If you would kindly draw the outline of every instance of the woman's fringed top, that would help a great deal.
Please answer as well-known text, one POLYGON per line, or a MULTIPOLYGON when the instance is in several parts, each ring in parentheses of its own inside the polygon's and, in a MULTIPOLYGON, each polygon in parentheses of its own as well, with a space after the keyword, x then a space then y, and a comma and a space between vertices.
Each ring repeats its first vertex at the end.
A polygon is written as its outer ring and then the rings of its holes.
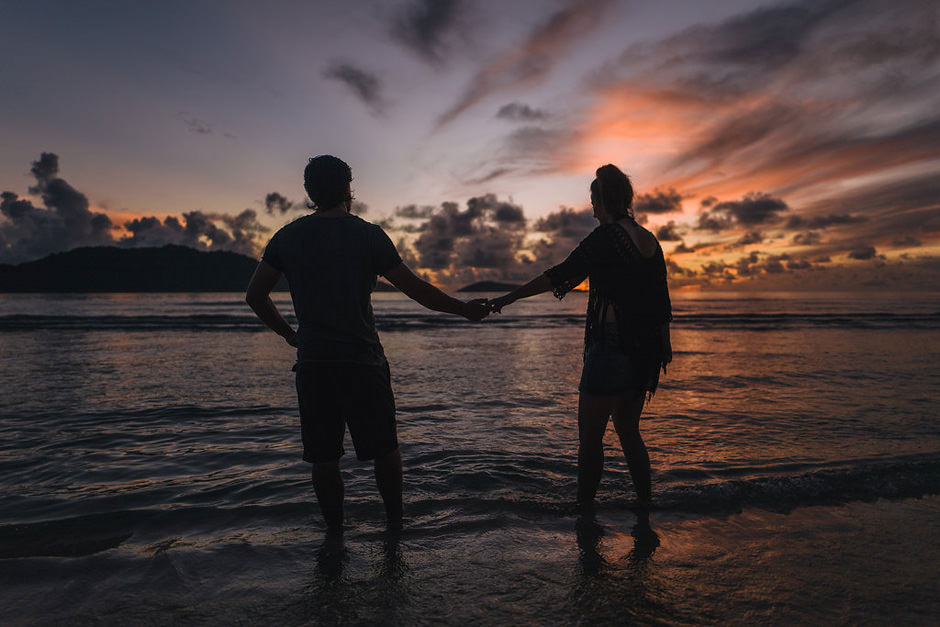
POLYGON ((664 370, 671 359, 668 326, 672 318, 663 252, 658 243, 656 252, 649 258, 643 256, 624 227, 616 223, 598 225, 564 261, 545 272, 551 282, 554 295, 559 299, 590 276, 590 287, 585 329, 585 353, 594 343, 603 340, 607 311, 611 305, 615 314, 621 349, 636 362, 634 388, 654 392, 658 384, 660 370, 664 370))

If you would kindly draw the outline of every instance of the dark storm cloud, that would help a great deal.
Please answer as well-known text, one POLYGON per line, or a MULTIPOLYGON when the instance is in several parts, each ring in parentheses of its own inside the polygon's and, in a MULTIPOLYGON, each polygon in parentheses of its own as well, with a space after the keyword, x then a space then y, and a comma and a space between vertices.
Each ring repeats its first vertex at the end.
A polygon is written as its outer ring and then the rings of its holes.
POLYGON ((861 246, 849 252, 847 256, 852 259, 861 260, 867 260, 875 258, 877 256, 877 252, 874 246, 866 245, 865 246, 861 246))
POLYGON ((380 114, 384 112, 386 107, 382 84, 377 75, 343 61, 332 61, 323 74, 325 78, 337 81, 343 84, 362 102, 375 114, 380 114))
POLYGON ((535 231, 550 233, 557 236, 572 239, 583 239, 595 228, 597 224, 592 211, 588 209, 577 211, 571 208, 564 207, 537 220, 535 224, 535 231))
POLYGON ((839 200, 840 204, 852 208, 853 212, 848 220, 841 214, 834 214, 837 219, 823 211, 831 207, 831 200, 823 199, 807 206, 804 211, 809 214, 817 213, 824 218, 822 224, 830 224, 831 242, 823 252, 834 255, 841 253, 840 247, 847 239, 858 245, 888 246, 907 238, 913 238, 919 241, 940 239, 940 176, 929 173, 903 180, 883 182, 844 193, 839 200))
MULTIPOLYGON (((592 87, 609 95, 636 94, 665 106, 652 114, 665 116, 658 122, 684 126, 688 117, 706 113, 713 121, 695 129, 695 139, 671 161, 666 179, 692 192, 706 193, 721 176, 725 185, 754 178, 762 188, 787 197, 805 188, 940 159, 940 117, 935 106, 940 93, 935 77, 940 61, 940 37, 937 30, 940 5, 910 0, 889 3, 872 0, 808 1, 759 8, 715 24, 696 26, 652 44, 632 46, 594 75, 592 87)), ((861 220, 868 218, 872 227, 893 229, 890 220, 875 220, 877 215, 905 221, 907 214, 934 206, 935 196, 921 184, 923 194, 892 192, 892 203, 875 203, 836 186, 816 207, 806 207, 786 228, 807 231, 836 227, 841 231, 865 233, 861 220), (832 212, 832 207, 851 207, 851 221, 840 221, 832 212)), ((728 214, 705 214, 700 227, 714 231, 734 227, 736 221, 728 214)), ((889 179, 880 185, 891 188, 898 184, 889 179)), ((871 192, 883 198, 886 191, 875 188, 871 192)), ((929 176, 939 179, 935 166, 929 176)))
POLYGON ((822 240, 821 235, 815 231, 806 231, 795 235, 792 240, 792 243, 796 245, 801 245, 810 246, 819 244, 822 240))
POLYGON ((393 20, 391 31, 394 38, 426 60, 436 64, 443 61, 447 48, 447 37, 459 27, 459 19, 464 9, 464 3, 459 0, 419 0, 408 4, 393 20))
POLYGON ((802 228, 813 229, 823 229, 835 225, 855 224, 867 221, 867 218, 863 216, 856 216, 845 214, 828 214, 808 217, 804 217, 796 215, 790 217, 787 221, 785 226, 789 229, 798 229, 802 228))
POLYGON ((198 134, 213 134, 213 127, 207 122, 198 118, 184 118, 183 121, 187 127, 187 131, 198 134))
POLYGON ((684 267, 671 259, 668 258, 665 260, 668 274, 671 278, 690 278, 696 276, 697 272, 692 269, 684 267))
MULTIPOLYGON (((414 249, 419 267, 440 270, 456 267, 470 267, 486 269, 509 269, 516 264, 516 254, 521 248, 526 230, 526 223, 522 208, 511 203, 499 201, 495 195, 487 194, 468 199, 465 210, 461 211, 456 203, 445 203, 431 211, 427 221, 420 226, 420 234, 414 242, 414 249)), ((410 205, 399 209, 404 217, 421 216, 427 211, 410 205)))
POLYGON ((919 247, 923 245, 922 241, 915 237, 909 235, 907 236, 899 237, 892 240, 892 245, 900 247, 919 247))
POLYGON ((737 226, 750 226, 774 222, 778 219, 780 213, 789 210, 788 206, 783 200, 764 193, 749 193, 742 200, 718 202, 699 215, 697 229, 716 232, 733 228, 737 226))
POLYGON ((591 209, 577 210, 571 208, 563 207, 558 210, 549 214, 535 222, 533 230, 546 236, 538 240, 530 249, 535 261, 542 266, 548 266, 556 264, 563 260, 598 224, 591 209))
POLYGON ((811 262, 805 259, 789 259, 786 265, 788 270, 799 270, 812 268, 813 266, 811 262))
POLYGON ((526 221, 522 207, 511 203, 499 201, 494 194, 487 194, 482 196, 471 198, 467 204, 469 210, 487 215, 496 225, 510 229, 525 229, 526 221))
POLYGON ((677 242, 682 240, 682 236, 679 232, 679 230, 676 226, 676 220, 671 220, 657 229, 656 230, 656 239, 662 242, 677 242))
POLYGON ((746 255, 739 258, 732 264, 725 265, 721 262, 709 264, 708 269, 702 268, 706 274, 726 276, 729 270, 733 270, 737 278, 753 278, 769 275, 780 275, 790 271, 796 271, 814 268, 813 264, 804 258, 796 259, 787 253, 775 255, 771 255, 758 251, 753 251, 746 255))
POLYGON ((369 210, 369 206, 367 203, 356 200, 353 200, 350 206, 350 212, 354 214, 362 215, 366 214, 369 210))
POLYGON ((681 211, 681 204, 682 196, 674 189, 670 188, 665 190, 654 190, 651 192, 637 195, 634 201, 634 208, 637 213, 664 213, 681 211))
POLYGON ((419 206, 412 204, 396 208, 394 212, 396 216, 408 219, 428 219, 433 213, 436 207, 430 206, 419 206))
POLYGON ((126 247, 159 246, 166 244, 178 244, 204 250, 228 250, 250 255, 257 255, 261 235, 269 230, 259 223, 255 210, 247 209, 237 215, 215 214, 194 211, 164 218, 144 217, 128 221, 123 225, 128 234, 118 239, 114 237, 112 222, 106 214, 91 212, 87 198, 59 176, 58 157, 52 153, 43 153, 40 159, 33 164, 31 171, 37 182, 28 191, 40 196, 45 208, 36 207, 29 200, 19 199, 14 192, 4 192, 0 198, 0 211, 4 218, 0 222, 0 262, 15 263, 37 259, 52 253, 67 251, 80 246, 116 245, 126 247))
POLYGON ((548 117, 547 113, 542 110, 533 108, 526 104, 514 102, 503 105, 497 112, 496 117, 502 119, 513 121, 519 121, 530 122, 543 120, 548 117))
POLYGON ((547 77, 576 40, 588 34, 600 21, 605 9, 611 4, 611 0, 571 0, 567 6, 554 13, 544 22, 531 31, 524 41, 498 56, 478 71, 457 103, 438 118, 438 128, 452 121, 465 111, 487 97, 504 89, 524 85, 539 83, 547 77))
POLYGON ((468 185, 481 185, 490 182, 513 172, 513 168, 501 167, 492 170, 485 175, 475 178, 464 181, 468 185))
POLYGON ((124 227, 130 234, 119 241, 119 245, 129 247, 154 247, 173 244, 204 250, 227 250, 251 256, 257 255, 260 236, 270 230, 258 222, 256 211, 247 209, 235 216, 224 214, 211 214, 200 211, 185 212, 178 216, 169 216, 161 220, 153 216, 140 218, 125 222, 124 227))
POLYGON ((273 215, 277 213, 284 214, 294 208, 294 203, 279 193, 275 192, 266 194, 264 202, 266 212, 273 215))
POLYGON ((87 198, 58 175, 59 165, 58 156, 53 153, 42 153, 41 158, 32 164, 31 173, 37 182, 29 188, 29 193, 40 196, 45 207, 35 207, 31 201, 18 198, 17 194, 5 190, 0 198, 0 209, 5 219, 0 222, 0 262, 15 263, 36 259, 55 252, 59 252, 82 246, 106 245, 113 242, 111 219, 106 214, 91 212, 87 198))
POLYGON ((732 244, 725 248, 738 248, 764 242, 764 235, 758 231, 748 231, 732 244))
POLYGON ((678 231, 675 221, 671 220, 667 224, 660 227, 655 233, 656 238, 660 241, 681 241, 682 237, 678 231))
POLYGON ((625 50, 619 60, 606 64, 594 79, 601 83, 628 80, 636 76, 638 66, 651 83, 671 87, 678 95, 715 101, 759 91, 783 76, 791 80, 804 81, 826 75, 842 76, 870 68, 874 65, 889 66, 898 63, 908 66, 918 66, 935 59, 940 52, 940 45, 933 30, 936 10, 917 0, 902 0, 890 4, 873 0, 809 0, 755 9, 715 24, 697 25, 650 45, 634 45, 625 50))

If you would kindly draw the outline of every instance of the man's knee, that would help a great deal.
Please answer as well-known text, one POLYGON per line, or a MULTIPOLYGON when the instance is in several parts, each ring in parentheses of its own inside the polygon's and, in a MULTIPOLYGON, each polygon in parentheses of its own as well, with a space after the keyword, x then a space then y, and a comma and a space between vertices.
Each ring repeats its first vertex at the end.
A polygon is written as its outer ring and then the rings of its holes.
POLYGON ((314 477, 321 478, 327 478, 339 475, 340 469, 339 459, 334 461, 322 462, 316 462, 312 464, 312 473, 314 477))
POLYGON ((397 446, 395 449, 381 456, 375 458, 374 465, 377 470, 382 469, 393 469, 401 467, 401 459, 400 450, 397 446))

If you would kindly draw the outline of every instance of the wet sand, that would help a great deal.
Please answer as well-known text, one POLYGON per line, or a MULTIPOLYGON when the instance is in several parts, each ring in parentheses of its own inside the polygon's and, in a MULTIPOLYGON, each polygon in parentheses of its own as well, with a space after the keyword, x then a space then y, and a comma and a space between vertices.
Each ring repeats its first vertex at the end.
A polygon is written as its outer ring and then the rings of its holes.
POLYGON ((118 547, 83 557, 34 557, 3 560, 0 597, 6 624, 164 623, 346 624, 491 624, 495 623, 610 624, 634 621, 649 624, 888 624, 932 624, 940 609, 940 596, 936 584, 940 547, 935 531, 940 514, 940 496, 800 508, 788 513, 753 509, 722 517, 702 517, 653 511, 647 527, 631 510, 600 508, 594 520, 569 516, 490 519, 455 536, 433 531, 419 516, 399 535, 385 533, 373 520, 353 520, 343 539, 326 538, 311 516, 310 527, 232 529, 229 534, 183 537, 145 544, 154 538, 133 537, 118 547))

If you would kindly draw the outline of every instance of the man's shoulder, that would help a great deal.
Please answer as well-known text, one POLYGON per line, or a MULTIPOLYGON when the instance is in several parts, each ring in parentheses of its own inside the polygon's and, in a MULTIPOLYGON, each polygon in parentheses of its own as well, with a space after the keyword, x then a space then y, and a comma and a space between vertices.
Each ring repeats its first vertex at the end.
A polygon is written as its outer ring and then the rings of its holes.
POLYGON ((332 237, 357 236, 356 234, 371 236, 384 232, 380 225, 372 223, 352 214, 341 218, 320 218, 312 214, 309 214, 298 218, 280 228, 273 236, 271 240, 290 240, 296 237, 302 237, 306 234, 324 229, 332 237))
POLYGON ((310 214, 301 216, 284 225, 277 230, 272 238, 273 239, 286 233, 289 233, 298 229, 304 228, 304 225, 309 223, 310 214))

